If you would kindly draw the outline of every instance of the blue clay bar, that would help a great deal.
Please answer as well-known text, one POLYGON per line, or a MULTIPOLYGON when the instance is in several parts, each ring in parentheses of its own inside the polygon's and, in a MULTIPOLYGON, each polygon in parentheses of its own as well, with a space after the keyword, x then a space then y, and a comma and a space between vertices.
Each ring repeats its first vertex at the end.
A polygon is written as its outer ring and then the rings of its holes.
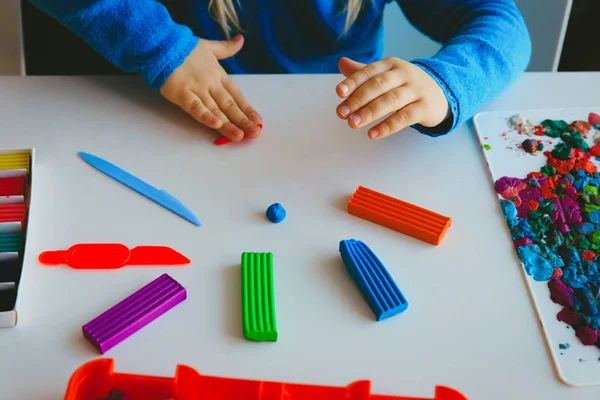
POLYGON ((281 204, 277 203, 275 203, 270 206, 269 207, 266 212, 266 215, 269 220, 274 223, 279 223, 283 221, 286 217, 286 211, 281 204))

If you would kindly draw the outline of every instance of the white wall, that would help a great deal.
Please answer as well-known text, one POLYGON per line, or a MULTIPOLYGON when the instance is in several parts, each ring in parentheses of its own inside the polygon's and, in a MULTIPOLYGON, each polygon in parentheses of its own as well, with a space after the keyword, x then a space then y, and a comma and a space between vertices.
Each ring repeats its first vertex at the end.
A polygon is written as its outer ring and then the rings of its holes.
POLYGON ((20 0, 0 0, 0 75, 17 75, 21 74, 23 70, 22 65, 20 15, 20 0))
MULTIPOLYGON (((572 0, 515 0, 519 7, 528 25, 532 37, 533 47, 532 59, 529 66, 528 71, 556 71, 564 37, 564 33, 572 5, 572 0)), ((384 16, 385 41, 384 56, 397 56, 408 60, 421 57, 427 57, 433 55, 441 46, 422 35, 410 25, 402 13, 397 3, 393 2, 387 6, 384 16)))

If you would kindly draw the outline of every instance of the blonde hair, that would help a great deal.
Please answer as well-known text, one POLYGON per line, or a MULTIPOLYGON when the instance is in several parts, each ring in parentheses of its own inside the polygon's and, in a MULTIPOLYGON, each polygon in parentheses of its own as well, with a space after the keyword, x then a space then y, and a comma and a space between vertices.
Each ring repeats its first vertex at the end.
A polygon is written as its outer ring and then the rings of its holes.
MULTIPOLYGON (((243 31, 240 25, 235 6, 234 1, 239 4, 239 0, 209 0, 209 10, 213 17, 218 23, 224 31, 225 35, 229 38, 234 30, 241 33, 243 31)), ((363 0, 346 0, 346 5, 343 12, 346 13, 346 20, 341 35, 345 35, 356 20, 361 10, 363 4, 363 0)))

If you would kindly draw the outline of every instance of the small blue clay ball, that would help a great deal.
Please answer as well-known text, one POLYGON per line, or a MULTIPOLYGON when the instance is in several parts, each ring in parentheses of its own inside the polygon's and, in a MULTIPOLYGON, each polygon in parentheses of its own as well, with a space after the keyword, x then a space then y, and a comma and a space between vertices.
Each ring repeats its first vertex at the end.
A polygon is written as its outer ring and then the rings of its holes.
POLYGON ((286 211, 281 204, 277 203, 270 205, 266 212, 266 215, 269 220, 274 223, 279 223, 283 221, 286 217, 286 211))

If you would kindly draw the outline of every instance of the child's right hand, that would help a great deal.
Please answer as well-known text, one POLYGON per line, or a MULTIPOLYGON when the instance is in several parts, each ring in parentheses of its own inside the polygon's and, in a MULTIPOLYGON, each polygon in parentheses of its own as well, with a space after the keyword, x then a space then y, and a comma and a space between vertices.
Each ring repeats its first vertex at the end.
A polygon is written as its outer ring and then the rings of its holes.
POLYGON ((261 117, 250 105, 239 89, 220 64, 218 60, 228 58, 234 55, 243 47, 243 36, 239 35, 229 40, 225 41, 200 40, 194 50, 189 54, 185 60, 167 79, 159 91, 166 99, 179 106, 197 120, 208 127, 215 129, 224 136, 234 141, 239 141, 245 137, 254 138, 260 135, 262 129, 257 125, 262 123, 261 117))

